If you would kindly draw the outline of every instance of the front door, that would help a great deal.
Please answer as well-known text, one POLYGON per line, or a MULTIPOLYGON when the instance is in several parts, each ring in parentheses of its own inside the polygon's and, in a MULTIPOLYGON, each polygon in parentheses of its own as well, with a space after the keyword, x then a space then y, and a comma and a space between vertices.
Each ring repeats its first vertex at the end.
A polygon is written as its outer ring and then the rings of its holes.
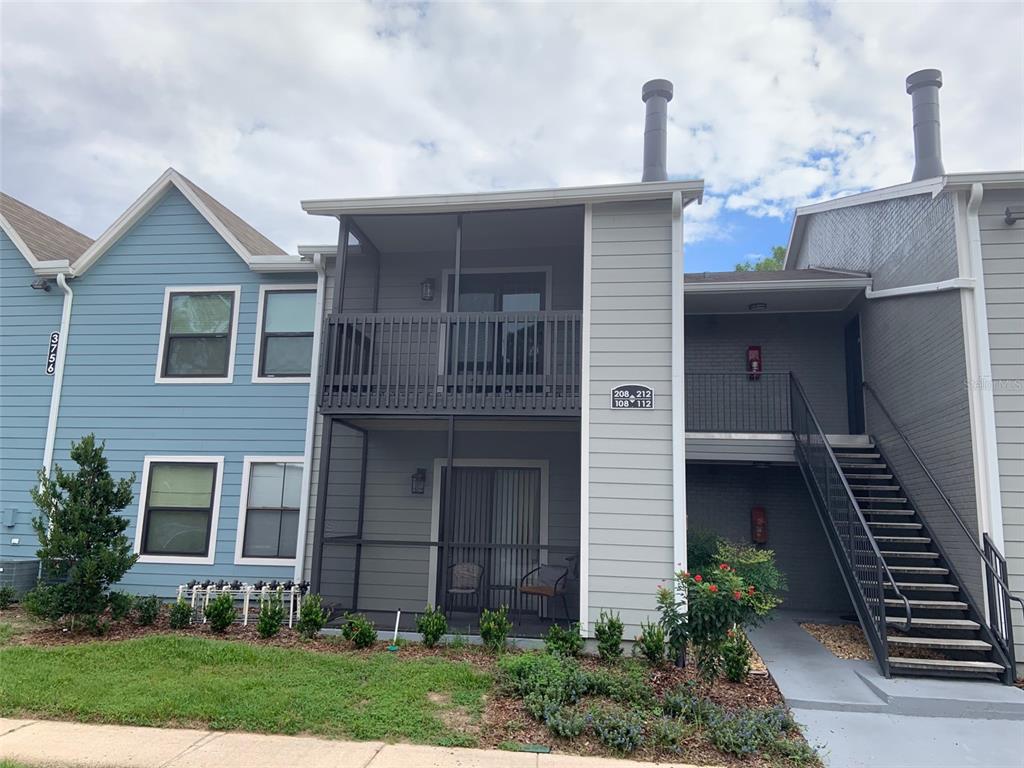
POLYGON ((452 478, 452 504, 446 504, 447 468, 442 468, 439 538, 443 555, 439 560, 438 584, 440 592, 437 604, 452 610, 474 611, 504 605, 519 609, 536 607, 523 605, 517 590, 521 577, 540 564, 541 524, 541 471, 537 468, 517 468, 456 466, 452 478))
POLYGON ((850 434, 863 434, 865 429, 862 362, 860 317, 858 313, 846 324, 844 332, 846 380, 848 407, 848 422, 850 434))

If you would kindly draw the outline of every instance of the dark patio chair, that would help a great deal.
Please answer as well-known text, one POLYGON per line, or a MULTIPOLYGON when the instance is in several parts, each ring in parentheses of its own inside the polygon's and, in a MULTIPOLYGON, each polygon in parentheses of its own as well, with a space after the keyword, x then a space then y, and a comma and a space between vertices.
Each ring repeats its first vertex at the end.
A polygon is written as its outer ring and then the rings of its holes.
POLYGON ((536 596, 543 599, 559 598, 562 603, 566 621, 570 619, 566 595, 567 580, 569 572, 568 567, 557 565, 540 565, 530 571, 523 576, 518 587, 520 594, 536 596))
POLYGON ((475 595, 475 606, 478 612, 481 607, 481 596, 480 587, 483 570, 482 566, 474 562, 461 562, 450 565, 447 584, 446 603, 450 603, 452 597, 475 595))

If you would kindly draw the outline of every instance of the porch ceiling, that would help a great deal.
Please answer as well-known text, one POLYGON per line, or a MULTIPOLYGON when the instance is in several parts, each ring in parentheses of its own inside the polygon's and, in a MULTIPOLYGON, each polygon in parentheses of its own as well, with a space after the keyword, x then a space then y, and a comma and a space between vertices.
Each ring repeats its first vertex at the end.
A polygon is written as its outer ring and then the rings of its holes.
POLYGON ((684 309, 686 314, 744 314, 755 315, 764 313, 841 311, 847 307, 864 292, 864 287, 870 283, 870 278, 852 278, 824 286, 816 286, 811 283, 800 285, 765 284, 761 285, 729 286, 730 290, 695 290, 696 286, 686 285, 684 309), (750 309, 751 305, 764 304, 764 308, 750 309))

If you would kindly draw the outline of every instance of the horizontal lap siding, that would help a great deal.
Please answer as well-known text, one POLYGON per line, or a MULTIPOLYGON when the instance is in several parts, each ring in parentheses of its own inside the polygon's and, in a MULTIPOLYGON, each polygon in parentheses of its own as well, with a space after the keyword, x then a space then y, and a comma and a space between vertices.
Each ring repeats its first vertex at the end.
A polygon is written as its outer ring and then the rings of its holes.
POLYGON ((171 595, 178 585, 191 579, 281 579, 293 576, 292 566, 238 566, 234 560, 244 455, 303 455, 308 387, 304 384, 255 384, 251 382, 260 284, 313 286, 310 276, 261 275, 252 271, 176 189, 170 191, 85 274, 74 282, 75 300, 55 459, 68 468, 70 444, 90 432, 106 442, 106 454, 114 477, 136 474, 133 503, 123 512, 130 522, 126 535, 134 541, 145 455, 202 455, 225 456, 214 565, 137 563, 121 584, 128 591, 171 595), (241 286, 232 384, 155 384, 165 287, 201 285, 241 286))
MULTIPOLYGON (((1009 585, 1014 594, 1024 594, 1024 223, 1006 224, 1004 218, 1006 206, 1024 206, 1024 187, 1016 190, 985 192, 979 216, 992 368, 992 389, 994 402, 1004 536, 1004 553, 1007 558, 1009 585)), ((1024 667, 1024 618, 1018 607, 1014 607, 1014 632, 1019 673, 1024 667)))
POLYGON ((672 276, 670 201, 594 205, 592 223, 590 406, 589 471, 589 617, 591 627, 602 609, 620 613, 629 638, 639 631, 640 622, 656 613, 655 592, 658 583, 670 577, 673 569, 672 530, 671 292, 672 276), (610 409, 610 396, 613 386, 632 383, 653 387, 655 406, 653 410, 610 409))
POLYGON ((47 292, 30 288, 36 277, 23 256, 5 234, 0 231, 0 559, 34 559, 38 543, 30 522, 37 513, 29 492, 37 483, 37 473, 42 464, 53 377, 46 374, 45 365, 50 333, 59 330, 64 293, 56 287, 47 292), (6 525, 13 515, 13 527, 6 525))

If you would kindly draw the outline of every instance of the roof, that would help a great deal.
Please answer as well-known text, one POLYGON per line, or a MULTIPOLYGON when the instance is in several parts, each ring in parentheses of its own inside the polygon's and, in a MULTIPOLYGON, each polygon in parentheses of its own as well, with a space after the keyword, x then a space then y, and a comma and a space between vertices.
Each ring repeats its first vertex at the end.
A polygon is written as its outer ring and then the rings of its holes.
POLYGON ((71 272, 76 275, 83 274, 136 223, 149 212, 170 188, 176 188, 244 261, 253 269, 289 269, 293 263, 298 264, 298 257, 291 256, 206 192, 174 169, 169 168, 95 241, 73 266, 71 272))
POLYGON ((844 281, 861 284, 870 277, 866 273, 841 271, 818 268, 782 271, 740 271, 688 273, 684 275, 684 283, 699 290, 699 286, 719 285, 726 288, 742 286, 747 287, 763 286, 767 287, 784 282, 796 282, 807 283, 809 288, 814 283, 844 281))
POLYGON ((822 212, 916 195, 929 194, 934 197, 944 191, 968 189, 975 184, 981 184, 989 188, 1016 188, 1024 186, 1024 170, 1011 171, 956 173, 849 195, 818 203, 796 208, 784 266, 788 270, 789 255, 799 249, 808 217, 822 212))
POLYGON ((62 271, 79 258, 93 242, 89 237, 7 194, 0 192, 0 227, 6 233, 34 270, 42 272, 62 271))
POLYGON ((763 272, 718 272, 692 273, 684 276, 684 289, 686 296, 683 309, 686 314, 746 314, 752 312, 784 313, 801 312, 833 312, 843 310, 872 284, 870 276, 862 273, 816 268, 795 270, 763 272))
POLYGON ((677 191, 688 201, 703 199, 703 180, 684 181, 639 182, 593 186, 453 194, 439 194, 393 197, 306 200, 301 203, 303 210, 312 215, 338 216, 345 215, 434 213, 461 212, 563 206, 590 203, 668 199, 677 191))

